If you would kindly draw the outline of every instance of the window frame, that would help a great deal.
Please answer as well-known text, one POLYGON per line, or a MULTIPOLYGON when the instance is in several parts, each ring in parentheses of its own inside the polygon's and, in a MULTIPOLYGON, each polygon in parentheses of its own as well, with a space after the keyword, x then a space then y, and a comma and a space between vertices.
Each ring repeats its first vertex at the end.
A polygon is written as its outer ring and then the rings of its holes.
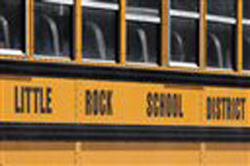
POLYGON ((238 0, 236 0, 235 12, 236 16, 233 17, 229 16, 220 15, 212 14, 208 13, 207 9, 208 7, 208 0, 206 0, 206 11, 205 15, 206 29, 206 42, 207 40, 207 36, 208 32, 207 26, 208 22, 215 23, 219 23, 223 25, 229 25, 234 26, 235 31, 234 36, 235 46, 234 44, 235 52, 231 55, 233 56, 235 56, 231 58, 235 60, 233 61, 232 62, 232 68, 224 67, 223 68, 217 67, 213 67, 208 65, 208 60, 207 60, 209 55, 207 53, 207 42, 206 43, 205 51, 206 53, 206 57, 205 61, 206 61, 205 65, 208 70, 211 71, 235 71, 235 68, 238 68, 238 62, 237 64, 238 59, 237 59, 239 55, 238 50, 238 24, 238 16, 237 16, 239 11, 238 10, 238 0))
POLYGON ((241 15, 240 20, 241 18, 241 22, 238 24, 241 24, 242 32, 241 30, 242 35, 241 33, 242 38, 240 39, 242 42, 242 46, 241 44, 242 50, 241 54, 242 52, 241 59, 242 57, 241 61, 242 63, 241 70, 245 73, 246 73, 250 74, 250 69, 248 69, 244 68, 243 62, 244 60, 244 48, 243 44, 244 34, 244 26, 249 26, 250 28, 250 16, 249 18, 245 17, 244 16, 244 10, 243 6, 244 4, 244 0, 241 0, 241 2, 242 2, 240 7, 241 11, 239 11, 241 15))
MULTIPOLYGON (((127 37, 127 22, 130 21, 136 23, 144 23, 151 24, 159 26, 160 31, 158 41, 159 46, 158 49, 157 61, 155 63, 149 62, 135 62, 127 60, 127 46, 125 49, 126 51, 125 63, 128 65, 134 66, 149 67, 160 67, 162 63, 163 59, 162 58, 162 50, 164 49, 162 46, 162 31, 164 24, 163 26, 162 10, 163 0, 159 0, 160 2, 159 9, 159 16, 151 16, 139 15, 131 14, 127 12, 127 8, 135 8, 133 9, 140 8, 146 8, 144 7, 128 7, 127 2, 126 5, 125 17, 126 35, 126 42, 125 40, 126 45, 126 47, 128 42, 127 37)), ((126 1, 128 0, 124 0, 126 1)), ((152 10, 154 10, 153 8, 152 10)))
POLYGON ((28 3, 29 5, 29 0, 25 0, 24 2, 24 4, 25 2, 23 11, 24 13, 24 21, 22 25, 25 27, 23 27, 24 31, 23 30, 24 41, 22 41, 26 43, 22 43, 24 46, 23 50, 21 49, 4 48, 0 48, 0 57, 20 57, 24 58, 28 57, 28 38, 29 34, 28 29, 28 16, 30 13, 28 9, 29 9, 28 3))
MULTIPOLYGON (((168 63, 169 67, 179 67, 196 69, 200 67, 199 62, 200 56, 200 52, 198 51, 197 59, 197 63, 187 62, 180 62, 171 60, 171 22, 171 17, 184 18, 195 20, 199 22, 198 32, 196 33, 200 34, 200 23, 202 19, 201 9, 198 11, 187 11, 179 9, 172 9, 171 6, 171 0, 168 0, 168 10, 169 8, 168 15, 168 36, 168 48, 169 46, 168 53, 168 63)), ((200 37, 198 37, 198 43, 200 43, 200 37)), ((200 49, 200 44, 198 44, 197 48, 200 49)), ((199 2, 202 0, 198 0, 199 2)), ((200 8, 200 4, 198 7, 200 8)))
MULTIPOLYGON (((117 4, 115 3, 96 2, 91 2, 84 0, 80 0, 81 2, 81 6, 79 7, 83 8, 81 10, 84 8, 93 9, 108 11, 118 12, 117 13, 117 18, 119 15, 119 13, 121 9, 120 5, 121 1, 120 3, 121 0, 118 0, 117 4)), ((105 64, 109 63, 112 64, 116 64, 117 62, 117 58, 118 60, 120 56, 119 53, 119 47, 120 47, 118 43, 120 43, 119 34, 120 36, 120 25, 119 25, 121 20, 118 18, 117 26, 116 24, 118 30, 117 37, 118 37, 117 40, 118 41, 117 46, 118 50, 116 50, 116 52, 114 60, 106 60, 90 58, 85 58, 82 52, 83 50, 82 48, 81 52, 81 62, 86 63, 92 63, 105 64)), ((83 25, 81 28, 82 34, 83 32, 83 25)), ((81 21, 83 17, 81 12, 81 21)), ((83 41, 82 43, 82 47, 83 47, 83 41)), ((82 36, 81 37, 82 39, 82 36)))
MULTIPOLYGON (((33 8, 34 12, 33 13, 33 17, 34 19, 32 23, 33 29, 33 46, 34 44, 33 51, 33 57, 37 60, 54 61, 72 61, 75 59, 73 58, 75 53, 74 52, 75 47, 73 43, 71 46, 73 48, 70 48, 72 53, 72 56, 71 54, 67 55, 66 54, 62 56, 49 55, 43 54, 36 54, 35 52, 36 48, 35 35, 35 1, 37 0, 33 0, 33 8)), ((71 5, 73 11, 72 12, 72 23, 73 27, 70 29, 72 29, 71 36, 72 41, 69 42, 71 42, 75 40, 75 34, 74 36, 75 30, 75 21, 74 21, 76 16, 74 11, 75 9, 75 4, 76 6, 75 0, 45 0, 43 1, 56 4, 61 3, 59 4, 71 5)))

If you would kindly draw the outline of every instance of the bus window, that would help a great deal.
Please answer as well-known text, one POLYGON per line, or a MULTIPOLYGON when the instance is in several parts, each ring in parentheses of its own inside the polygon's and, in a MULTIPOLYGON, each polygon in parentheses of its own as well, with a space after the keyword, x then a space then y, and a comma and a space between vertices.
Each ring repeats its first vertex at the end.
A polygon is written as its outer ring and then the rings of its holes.
POLYGON ((208 7, 207 9, 208 13, 206 18, 207 20, 207 65, 210 67, 216 68, 233 69, 235 60, 236 48, 235 35, 236 37, 236 16, 237 0, 208 0, 208 7))
POLYGON ((248 70, 250 70, 250 1, 248 0, 244 0, 243 3, 243 69, 248 70))
POLYGON ((72 55, 73 31, 73 0, 35 0, 35 54, 38 56, 62 57, 69 57, 72 55))
POLYGON ((25 49, 25 1, 21 0, 0 0, 0 54, 5 54, 5 52, 8 54, 22 54, 25 49))
POLYGON ((169 57, 170 61, 170 65, 175 66, 188 66, 193 67, 197 66, 198 62, 199 44, 199 16, 200 18, 199 9, 199 1, 197 0, 171 0, 170 3, 170 15, 171 23, 170 21, 171 26, 170 31, 171 31, 170 42, 170 52, 169 57))
POLYGON ((83 55, 83 59, 86 60, 109 61, 115 61, 117 53, 118 47, 118 34, 119 8, 118 0, 82 0, 83 30, 83 51, 82 49, 83 55))
POLYGON ((126 60, 129 62, 150 63, 155 64, 160 61, 160 32, 160 25, 161 21, 160 16, 160 7, 161 5, 160 0, 149 0, 145 1, 139 0, 127 0, 126 14, 127 28, 127 51, 126 60))

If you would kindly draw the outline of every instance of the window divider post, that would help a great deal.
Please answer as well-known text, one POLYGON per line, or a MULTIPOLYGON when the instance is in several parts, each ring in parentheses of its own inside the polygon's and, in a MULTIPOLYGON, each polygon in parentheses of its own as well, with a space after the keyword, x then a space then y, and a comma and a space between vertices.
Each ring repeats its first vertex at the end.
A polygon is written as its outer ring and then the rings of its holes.
POLYGON ((82 39, 82 21, 82 8, 81 3, 82 5, 82 0, 75 0, 74 9, 74 25, 73 29, 74 31, 74 44, 73 49, 74 47, 73 56, 73 61, 78 62, 82 62, 82 44, 83 44, 82 39))
POLYGON ((201 70, 204 70, 206 68, 207 64, 207 47, 207 22, 206 18, 207 12, 207 0, 200 0, 200 18, 199 33, 200 35, 199 40, 199 65, 201 70))
POLYGON ((32 60, 34 59, 34 51, 35 47, 34 38, 34 13, 35 15, 34 6, 34 1, 36 0, 26 0, 26 9, 25 13, 26 17, 25 27, 26 25, 25 32, 26 33, 25 36, 26 36, 25 43, 26 41, 25 45, 26 49, 27 59, 32 60))
POLYGON ((119 59, 119 63, 121 64, 125 64, 126 62, 126 0, 120 0, 120 49, 119 47, 120 52, 119 52, 118 56, 121 56, 117 59, 119 59))
POLYGON ((236 56, 237 54, 236 63, 236 69, 239 74, 241 74, 243 69, 243 63, 242 65, 243 61, 243 26, 242 22, 243 18, 243 0, 238 0, 237 7, 237 41, 236 39, 237 43, 237 47, 236 56))
POLYGON ((162 10, 161 15, 162 20, 161 25, 161 50, 161 61, 160 65, 167 66, 169 66, 169 60, 170 48, 169 41, 170 43, 169 35, 170 15, 169 0, 162 0, 161 3, 162 8, 160 9, 162 10))

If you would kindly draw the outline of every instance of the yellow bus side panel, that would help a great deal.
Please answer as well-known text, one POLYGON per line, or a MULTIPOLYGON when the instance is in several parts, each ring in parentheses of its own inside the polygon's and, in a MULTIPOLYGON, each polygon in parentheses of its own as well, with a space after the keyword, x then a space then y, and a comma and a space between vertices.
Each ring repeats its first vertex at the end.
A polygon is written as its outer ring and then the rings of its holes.
POLYGON ((228 143, 229 144, 223 143, 213 143, 209 144, 206 144, 206 151, 205 151, 203 163, 207 166, 247 166, 248 164, 248 157, 249 149, 247 149, 247 145, 246 144, 236 143, 232 144, 228 143))
POLYGON ((166 166, 164 165, 178 166, 182 165, 198 166, 200 161, 200 148, 199 144, 191 143, 184 144, 180 143, 144 143, 136 142, 132 143, 120 142, 113 143, 103 142, 96 143, 92 142, 82 143, 81 162, 81 166, 87 165, 90 166, 139 166, 137 165, 144 166, 166 166))
POLYGON ((249 122, 248 121, 250 105, 249 104, 250 91, 245 89, 246 90, 239 88, 227 88, 209 87, 205 87, 203 93, 203 104, 199 106, 202 107, 203 112, 202 114, 201 125, 210 126, 228 126, 226 127, 235 126, 247 126, 249 122), (214 116, 212 118, 208 118, 209 106, 208 102, 208 98, 210 98, 211 102, 210 106, 212 111, 215 112, 210 116, 214 116))
POLYGON ((201 95, 201 89, 189 87, 183 88, 184 87, 167 86, 160 84, 149 84, 131 83, 91 81, 86 80, 77 82, 77 96, 78 120, 82 123, 116 124, 129 125, 182 125, 186 124, 191 125, 199 125, 201 109, 200 111, 201 95), (112 97, 110 102, 112 105, 112 114, 101 114, 102 106, 94 109, 95 105, 103 105, 98 102, 104 103, 103 107, 105 107, 106 99, 102 100, 101 93, 105 93, 112 92, 112 97), (165 101, 170 104, 162 106, 160 101, 165 101), (95 93, 97 93, 98 98, 95 102, 95 93), (180 116, 179 111, 183 111, 183 116, 180 116), (90 93, 90 103, 88 100, 88 93, 90 93), (150 116, 148 113, 149 111, 153 113, 150 116), (98 113, 94 113, 95 109, 96 109, 98 113), (87 113, 89 108, 90 114, 87 113))
POLYGON ((75 163, 75 143, 63 142, 22 142, 18 141, 16 142, 1 142, 0 147, 0 149, 3 155, 2 156, 3 159, 1 163, 1 166, 54 166, 76 166, 75 163))
POLYGON ((71 123, 75 122, 75 104, 74 106, 75 96, 74 81, 71 81, 63 79, 42 79, 37 78, 33 79, 19 79, 21 80, 12 79, 1 81, 0 83, 2 90, 1 111, 0 118, 2 121, 21 122, 33 122, 38 123, 42 122, 61 123, 71 123))
POLYGON ((176 166, 204 166, 202 165, 211 166, 247 166, 250 162, 249 154, 250 148, 249 144, 241 143, 205 143, 197 142, 195 143, 165 142, 90 142, 36 142, 22 141, 12 142, 5 141, 0 143, 0 166, 38 166, 42 165, 59 166, 119 166, 131 166, 135 165, 146 166, 161 166, 165 165, 176 166))
POLYGON ((245 89, 235 88, 181 86, 164 84, 142 83, 119 82, 88 80, 59 79, 41 78, 34 78, 10 79, 0 79, 0 121, 16 122, 39 123, 45 122, 54 123, 70 123, 93 124, 130 125, 182 125, 191 126, 195 125, 214 126, 249 126, 249 99, 250 91, 245 89))

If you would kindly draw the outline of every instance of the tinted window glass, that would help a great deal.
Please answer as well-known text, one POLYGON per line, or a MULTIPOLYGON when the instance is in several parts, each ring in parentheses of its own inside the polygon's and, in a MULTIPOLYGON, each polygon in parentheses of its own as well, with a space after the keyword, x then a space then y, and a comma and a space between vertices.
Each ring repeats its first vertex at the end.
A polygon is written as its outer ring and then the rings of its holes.
POLYGON ((82 12, 83 24, 83 37, 82 35, 83 41, 83 58, 88 59, 110 61, 115 61, 118 49, 118 24, 119 26, 118 19, 118 0, 85 0, 81 2, 88 4, 88 2, 92 5, 83 6, 82 12), (89 2, 100 2, 103 4, 97 3, 91 3, 89 2))
POLYGON ((71 4, 65 4, 63 0, 53 1, 51 2, 47 0, 35 0, 35 53, 39 55, 54 56, 67 56, 71 55, 72 47, 73 39, 72 41, 73 35, 73 13, 71 4))
POLYGON ((127 54, 126 58, 129 62, 152 63, 157 63, 160 58, 160 21, 161 23, 160 16, 160 0, 127 0, 126 16, 127 22, 127 54))
POLYGON ((113 60, 115 60, 115 57, 118 45, 117 41, 117 31, 118 29, 117 14, 115 11, 92 9, 84 8, 83 11, 83 57, 87 59, 113 60))
POLYGON ((171 20, 171 52, 170 50, 171 56, 171 61, 180 62, 196 63, 197 65, 198 59, 198 48, 199 44, 198 39, 199 39, 198 35, 199 33, 199 21, 194 19, 180 18, 176 17, 172 17, 171 20))
POLYGON ((146 8, 157 9, 157 11, 160 7, 160 0, 127 0, 126 3, 127 1, 127 6, 130 7, 135 7, 146 8))
POLYGON ((208 0, 208 12, 207 21, 208 19, 207 28, 207 62, 210 67, 233 69, 235 64, 236 48, 236 22, 237 0, 208 0), (216 15, 216 17, 212 17, 208 14, 216 15))
POLYGON ((160 44, 159 41, 159 37, 160 33, 159 26, 155 24, 144 23, 128 22, 127 28, 127 42, 129 43, 127 46, 127 59, 128 61, 137 62, 156 63, 158 58, 159 52, 159 48, 160 44))
POLYGON ((235 53, 235 27, 234 25, 209 22, 208 23, 207 44, 208 60, 207 58, 208 64, 208 66, 212 67, 223 68, 233 68, 234 57, 235 53))
POLYGON ((169 57, 171 62, 179 63, 181 62, 184 66, 183 62, 184 63, 198 64, 199 42, 199 12, 198 14, 199 8, 199 4, 198 0, 171 0, 171 11, 173 9, 177 10, 174 13, 170 11, 171 19, 171 25, 170 48, 170 52, 169 57), (182 11, 186 12, 184 16, 182 12, 182 11), (193 13, 188 13, 191 11, 193 13))
POLYGON ((175 9, 187 11, 198 11, 199 9, 199 0, 171 0, 171 9, 175 9))
POLYGON ((208 9, 208 14, 220 15, 222 16, 235 17, 236 15, 237 1, 235 0, 209 0, 207 1, 208 9))
POLYGON ((25 44, 25 1, 21 0, 0 0, 0 48, 5 49, 7 49, 24 50, 25 44))

